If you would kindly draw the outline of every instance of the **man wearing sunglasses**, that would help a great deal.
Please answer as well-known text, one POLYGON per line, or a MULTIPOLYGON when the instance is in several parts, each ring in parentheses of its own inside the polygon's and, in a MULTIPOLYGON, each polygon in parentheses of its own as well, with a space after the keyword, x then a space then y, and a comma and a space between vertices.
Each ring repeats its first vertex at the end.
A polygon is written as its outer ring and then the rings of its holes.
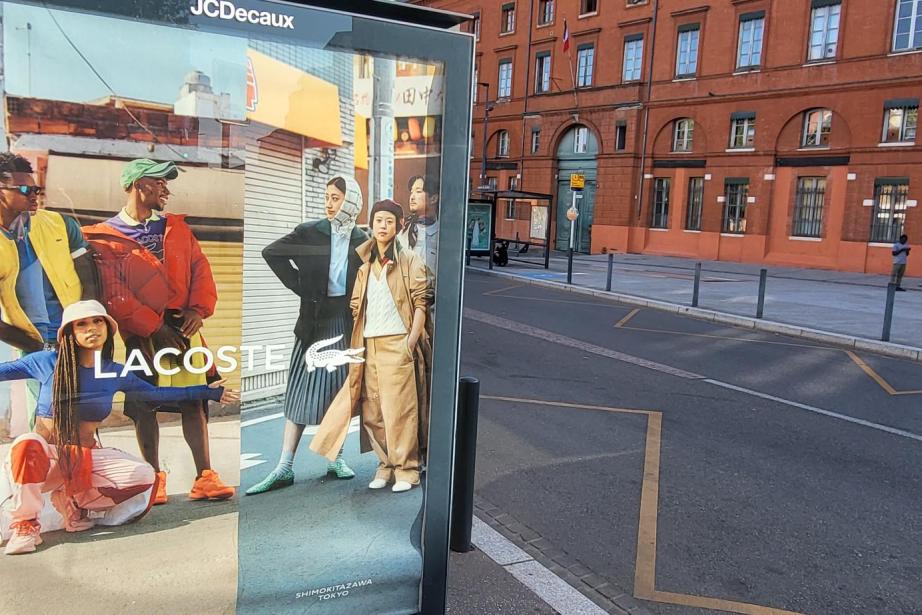
MULTIPOLYGON (((39 208, 39 199, 44 190, 35 183, 31 163, 23 157, 10 153, 0 153, 0 317, 0 340, 26 353, 54 347, 64 308, 83 299, 96 299, 97 290, 95 265, 78 222, 72 217, 39 208)), ((29 425, 34 422, 34 404, 37 388, 29 387, 29 425)))

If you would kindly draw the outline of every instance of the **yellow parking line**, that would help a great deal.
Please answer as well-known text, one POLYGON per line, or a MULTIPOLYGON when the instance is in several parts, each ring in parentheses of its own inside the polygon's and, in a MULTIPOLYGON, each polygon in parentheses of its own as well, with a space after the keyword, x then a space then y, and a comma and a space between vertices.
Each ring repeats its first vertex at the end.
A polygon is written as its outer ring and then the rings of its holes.
POLYGON ((630 312, 618 322, 615 326, 617 328, 621 328, 635 316, 640 310, 638 307, 630 312))
POLYGON ((853 362, 857 365, 883 389, 890 395, 895 395, 899 393, 880 375, 852 351, 846 351, 846 353, 853 362))
POLYGON ((668 592, 654 591, 652 600, 659 602, 678 605, 695 607, 704 609, 724 611, 746 615, 803 615, 796 612, 757 605, 720 599, 703 597, 668 592))
POLYGON ((660 469, 660 456, 662 415, 658 413, 650 413, 648 420, 640 508, 636 557, 634 594, 636 598, 652 600, 655 592, 655 573, 657 530, 658 500, 660 469))
POLYGON ((648 415, 647 425, 636 560, 634 596, 639 599, 670 604, 725 611, 745 615, 804 615, 796 612, 722 599, 659 591, 655 589, 657 530, 662 431, 662 413, 658 411, 629 409, 583 404, 501 396, 481 395, 481 399, 546 406, 605 411, 619 413, 648 415))
POLYGON ((621 327, 626 330, 644 332, 658 333, 715 339, 719 340, 778 345, 834 351, 839 352, 840 349, 817 345, 775 341, 769 340, 749 339, 730 336, 724 336, 708 334, 696 333, 668 330, 653 329, 637 327, 621 327))

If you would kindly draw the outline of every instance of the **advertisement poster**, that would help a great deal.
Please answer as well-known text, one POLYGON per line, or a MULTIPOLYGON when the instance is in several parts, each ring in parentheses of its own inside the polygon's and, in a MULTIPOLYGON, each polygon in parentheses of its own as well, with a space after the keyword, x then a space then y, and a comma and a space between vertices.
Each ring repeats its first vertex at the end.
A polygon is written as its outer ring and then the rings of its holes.
MULTIPOLYGON (((465 144, 469 144, 470 36, 269 1, 218 2, 61 0, 55 3, 2 2, 2 104, 5 117, 0 146, 0 470, 0 613, 65 612, 412 614, 444 601, 463 248, 465 144), (383 40, 358 52, 350 40, 383 40)), ((488 246, 489 213, 468 221, 467 235, 488 246)))
POLYGON ((492 227, 493 221, 493 207, 491 203, 469 202, 467 210, 467 240, 469 249, 471 253, 476 255, 481 254, 485 255, 489 254, 490 248, 490 241, 493 231, 492 227))
POLYGON ((548 208, 540 206, 532 206, 530 210, 530 238, 535 239, 546 240, 547 236, 548 212, 548 208))

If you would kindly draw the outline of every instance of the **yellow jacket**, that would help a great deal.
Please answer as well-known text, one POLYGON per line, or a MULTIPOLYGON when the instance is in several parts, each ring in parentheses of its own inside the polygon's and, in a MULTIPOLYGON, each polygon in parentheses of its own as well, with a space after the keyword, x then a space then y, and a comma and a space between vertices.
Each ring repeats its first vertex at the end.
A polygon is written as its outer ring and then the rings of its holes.
MULTIPOLYGON (((59 213, 46 210, 39 210, 32 215, 30 222, 29 239, 45 273, 63 308, 81 299, 82 287, 73 262, 64 219, 59 213)), ((16 293, 16 284, 20 269, 19 253, 15 242, 0 233, 0 316, 4 322, 27 332, 37 341, 42 342, 41 335, 29 319, 20 305, 16 293)))

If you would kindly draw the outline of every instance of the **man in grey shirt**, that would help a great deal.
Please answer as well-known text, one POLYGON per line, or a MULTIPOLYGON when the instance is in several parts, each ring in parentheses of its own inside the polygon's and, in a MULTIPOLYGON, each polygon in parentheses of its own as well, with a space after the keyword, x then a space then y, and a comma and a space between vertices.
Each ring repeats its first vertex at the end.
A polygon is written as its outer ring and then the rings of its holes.
POLYGON ((893 261, 892 273, 890 282, 896 285, 896 291, 906 291, 901 285, 903 276, 905 272, 908 256, 911 249, 908 245, 908 236, 904 234, 900 236, 898 243, 894 244, 892 249, 893 261))

